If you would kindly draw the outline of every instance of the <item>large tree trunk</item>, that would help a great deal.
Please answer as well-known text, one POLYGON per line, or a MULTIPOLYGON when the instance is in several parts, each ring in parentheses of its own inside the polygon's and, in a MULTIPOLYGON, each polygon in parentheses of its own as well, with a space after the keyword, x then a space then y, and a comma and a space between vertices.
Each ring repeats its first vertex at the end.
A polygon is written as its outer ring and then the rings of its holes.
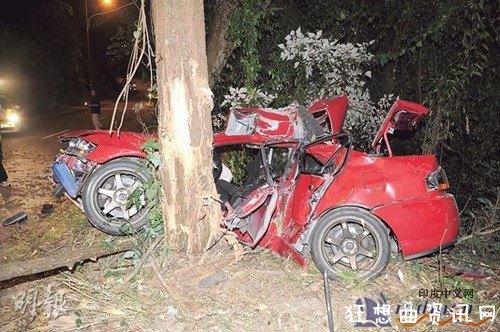
POLYGON ((206 56, 203 0, 152 0, 153 21, 156 41, 159 105, 159 130, 162 160, 161 172, 163 187, 163 198, 162 203, 167 241, 172 248, 190 253, 198 253, 204 250, 217 229, 217 223, 220 218, 220 206, 213 198, 217 197, 212 174, 211 146, 212 142, 211 111, 213 107, 212 95, 208 85, 207 57, 206 56))
POLYGON ((207 47, 207 55, 209 74, 209 83, 212 88, 218 81, 222 71, 234 49, 234 45, 230 39, 229 35, 229 31, 231 16, 235 9, 238 7, 242 0, 216 0, 212 17, 210 18, 209 23, 207 47))

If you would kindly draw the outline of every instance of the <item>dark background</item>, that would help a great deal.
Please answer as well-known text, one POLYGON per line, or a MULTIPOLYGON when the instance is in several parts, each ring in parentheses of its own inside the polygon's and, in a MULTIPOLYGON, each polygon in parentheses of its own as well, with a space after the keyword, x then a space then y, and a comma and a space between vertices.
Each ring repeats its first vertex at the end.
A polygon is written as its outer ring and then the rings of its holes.
MULTIPOLYGON (((0 94, 7 94, 27 111, 34 112, 49 111, 65 105, 78 105, 88 98, 89 78, 87 55, 85 1, 81 0, 60 1, 56 0, 43 1, 29 0, 10 1, 8 7, 4 6, 0 12, 0 94)), ((89 31, 92 69, 94 84, 102 97, 114 96, 120 87, 115 78, 120 72, 125 75, 127 61, 110 66, 111 58, 107 53, 107 49, 120 26, 131 27, 138 12, 136 7, 132 5, 114 12, 91 17, 89 31)), ((108 8, 100 1, 88 0, 88 16, 116 8, 129 1, 115 0, 108 8)), ((132 40, 132 31, 129 27, 128 41, 132 40)))

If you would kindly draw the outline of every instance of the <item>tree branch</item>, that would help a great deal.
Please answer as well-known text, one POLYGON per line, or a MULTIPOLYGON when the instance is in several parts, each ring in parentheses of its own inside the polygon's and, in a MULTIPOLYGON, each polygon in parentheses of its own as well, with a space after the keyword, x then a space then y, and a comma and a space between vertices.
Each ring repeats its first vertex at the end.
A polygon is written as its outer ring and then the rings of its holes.
POLYGON ((96 260, 101 257, 119 253, 132 249, 135 245, 134 240, 127 240, 117 244, 110 248, 104 247, 103 244, 97 244, 84 249, 80 248, 68 252, 64 252, 59 254, 26 261, 18 261, 0 265, 0 281, 7 280, 23 276, 26 276, 58 269, 63 268, 73 269, 75 263, 81 262, 87 260, 96 260))
POLYGON ((475 236, 485 235, 494 233, 498 231, 500 231, 500 227, 498 227, 496 228, 483 231, 476 232, 472 234, 462 237, 457 240, 457 244, 458 244, 467 240, 475 236))

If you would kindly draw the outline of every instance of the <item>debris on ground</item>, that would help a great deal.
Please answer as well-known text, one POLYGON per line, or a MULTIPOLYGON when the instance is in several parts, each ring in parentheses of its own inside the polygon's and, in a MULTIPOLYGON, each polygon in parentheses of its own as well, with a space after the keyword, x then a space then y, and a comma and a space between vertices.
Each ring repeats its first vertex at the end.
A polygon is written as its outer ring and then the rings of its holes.
POLYGON ((214 274, 201 280, 198 285, 199 290, 200 289, 205 289, 210 287, 210 286, 224 282, 228 280, 228 275, 222 272, 220 273, 214 274))
POLYGON ((2 222, 3 227, 6 227, 14 224, 23 222, 27 220, 27 214, 24 212, 20 212, 6 219, 2 222))
POLYGON ((40 214, 40 215, 41 218, 45 218, 49 216, 53 211, 54 207, 53 204, 44 204, 42 207, 40 214))

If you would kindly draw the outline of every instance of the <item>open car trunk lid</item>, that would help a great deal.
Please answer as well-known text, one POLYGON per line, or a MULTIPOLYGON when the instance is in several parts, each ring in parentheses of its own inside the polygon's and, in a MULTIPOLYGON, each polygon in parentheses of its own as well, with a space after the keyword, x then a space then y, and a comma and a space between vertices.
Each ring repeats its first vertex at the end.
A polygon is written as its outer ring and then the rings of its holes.
POLYGON ((388 141, 387 135, 397 131, 404 131, 415 130, 417 126, 429 112, 428 108, 422 105, 404 100, 397 100, 393 105, 378 131, 372 143, 372 148, 378 153, 380 153, 380 149, 382 142, 385 142, 389 150, 389 154, 393 155, 388 141))

